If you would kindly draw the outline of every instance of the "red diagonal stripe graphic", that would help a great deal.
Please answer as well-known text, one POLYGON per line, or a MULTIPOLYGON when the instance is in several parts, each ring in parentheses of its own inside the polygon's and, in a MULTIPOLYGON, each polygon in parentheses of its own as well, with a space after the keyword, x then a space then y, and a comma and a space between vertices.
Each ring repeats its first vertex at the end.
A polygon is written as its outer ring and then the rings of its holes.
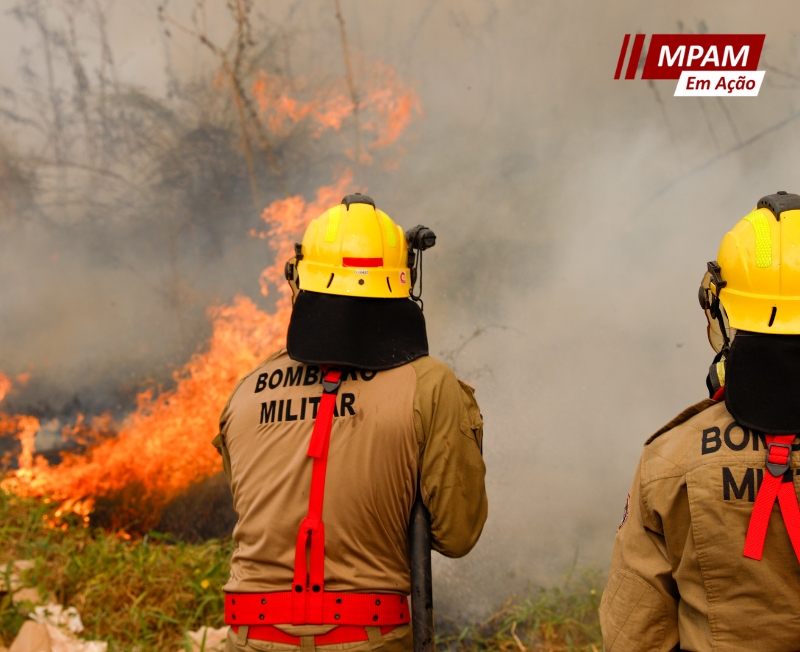
POLYGON ((625 79, 634 79, 638 67, 638 63, 641 55, 645 38, 645 34, 637 34, 634 39, 634 42, 627 69, 625 79))
POLYGON ((614 79, 616 80, 620 78, 621 73, 624 62, 625 57, 630 39, 630 34, 625 34, 620 52, 615 74, 614 79))

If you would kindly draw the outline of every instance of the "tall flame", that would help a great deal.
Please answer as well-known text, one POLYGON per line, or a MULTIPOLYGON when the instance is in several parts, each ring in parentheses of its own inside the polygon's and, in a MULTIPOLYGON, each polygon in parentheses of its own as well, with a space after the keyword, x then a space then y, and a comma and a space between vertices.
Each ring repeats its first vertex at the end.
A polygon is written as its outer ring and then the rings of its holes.
MULTIPOLYGON (((8 473, 0 488, 25 496, 43 497, 58 504, 55 516, 71 511, 87 520, 100 499, 112 501, 111 527, 146 531, 157 524, 161 509, 189 484, 220 471, 221 461, 210 442, 217 431, 217 419, 236 382, 269 355, 283 346, 291 308, 291 292, 283 278, 283 263, 293 255, 293 243, 300 240, 308 223, 353 190, 353 174, 347 169, 333 184, 319 188, 312 202, 299 195, 274 201, 263 212, 265 231, 251 234, 268 240, 275 253, 275 263, 263 271, 260 281, 263 294, 278 292, 272 313, 264 312, 248 297, 237 296, 231 304, 211 307, 206 311, 213 327, 211 339, 173 376, 175 388, 162 392, 152 388, 138 395, 136 408, 119 426, 116 437, 108 435, 114 428, 108 415, 79 420, 64 430, 64 437, 91 444, 85 454, 63 453, 61 463, 52 467, 43 457, 34 456, 34 438, 41 424, 34 416, 0 414, 0 436, 15 433, 23 446, 16 470, 8 473)), ((375 66, 361 104, 367 119, 362 127, 377 134, 370 147, 385 147, 395 142, 415 111, 420 112, 417 95, 402 84, 389 66, 375 66)), ((337 128, 353 110, 352 102, 340 93, 317 97, 305 104, 291 97, 284 82, 265 74, 260 76, 252 89, 271 129, 279 133, 287 121, 315 120, 319 129, 337 128)), ((0 400, 10 390, 11 381, 0 373, 0 400)))
MULTIPOLYGON (((136 409, 123 423, 116 438, 109 439, 90 449, 86 455, 64 454, 62 464, 51 466, 41 457, 33 458, 33 438, 40 427, 38 420, 27 416, 6 417, 9 429, 16 429, 23 444, 18 470, 10 473, 0 486, 19 495, 49 497, 76 513, 87 516, 92 510, 97 496, 117 500, 111 527, 134 524, 145 531, 156 524, 160 508, 189 484, 220 469, 220 458, 211 445, 220 411, 237 380, 283 345, 291 307, 291 292, 282 288, 273 313, 260 310, 250 298, 238 296, 231 305, 212 307, 207 311, 213 327, 212 335, 203 351, 196 353, 174 376, 176 388, 160 393, 150 389, 138 395, 136 409)), ((264 286, 279 279, 293 242, 300 239, 308 223, 341 198, 352 185, 352 175, 348 170, 336 183, 319 189, 315 200, 307 203, 300 195, 273 202, 262 215, 269 225, 270 245, 276 252, 275 264, 264 271, 264 286)))
MULTIPOLYGON (((29 468, 33 462, 35 446, 35 436, 40 427, 40 422, 36 417, 24 415, 11 415, 0 413, 0 437, 16 436, 21 445, 21 452, 18 459, 18 463, 21 469, 24 463, 29 468)), ((0 371, 0 403, 4 400, 6 395, 11 391, 13 384, 10 378, 0 371)), ((0 470, 8 465, 8 460, 5 455, 0 461, 0 470)), ((23 376, 21 384, 27 379, 23 376)))

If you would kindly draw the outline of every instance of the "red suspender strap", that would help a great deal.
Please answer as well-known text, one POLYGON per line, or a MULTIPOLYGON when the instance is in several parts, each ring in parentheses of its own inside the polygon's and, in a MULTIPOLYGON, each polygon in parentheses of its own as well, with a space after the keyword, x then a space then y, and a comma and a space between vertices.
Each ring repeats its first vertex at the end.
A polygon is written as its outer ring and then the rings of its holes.
POLYGON ((776 498, 779 502, 781 513, 798 560, 800 560, 800 510, 793 480, 794 473, 790 467, 792 444, 795 438, 794 434, 788 435, 766 435, 767 449, 767 468, 753 508, 745 543, 744 556, 761 561, 769 521, 776 498))
POLYGON ((342 378, 343 371, 323 368, 323 393, 317 411, 307 454, 313 459, 312 475, 307 516, 303 519, 298 533, 292 590, 284 592, 225 594, 225 621, 236 632, 241 624, 248 626, 247 638, 298 645, 301 639, 285 634, 273 626, 291 622, 295 625, 316 624, 337 625, 333 631, 313 637, 316 645, 346 643, 368 640, 369 636, 364 627, 380 627, 384 635, 397 626, 410 623, 409 605, 405 596, 388 593, 324 592, 324 525, 322 519, 327 462, 336 399, 342 378))
POLYGON ((296 545, 292 601, 292 624, 323 624, 324 570, 324 525, 322 521, 322 514, 328 453, 336 398, 341 381, 342 370, 326 370, 323 379, 323 394, 321 398, 308 450, 308 456, 313 458, 313 465, 308 514, 301 524, 296 545), (310 546, 310 565, 307 558, 307 550, 310 546))

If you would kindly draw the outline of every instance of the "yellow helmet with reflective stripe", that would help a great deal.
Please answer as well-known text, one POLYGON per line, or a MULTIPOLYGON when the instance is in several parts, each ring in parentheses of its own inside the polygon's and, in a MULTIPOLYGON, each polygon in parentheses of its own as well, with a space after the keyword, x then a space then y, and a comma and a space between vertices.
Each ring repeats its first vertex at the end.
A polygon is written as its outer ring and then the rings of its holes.
POLYGON ((782 192, 759 199, 756 209, 739 221, 733 229, 724 236, 716 262, 709 264, 708 290, 710 304, 717 300, 721 305, 727 318, 727 325, 732 329, 771 334, 800 334, 800 196, 782 192))
POLYGON ((364 194, 347 195, 339 205, 333 207, 311 222, 306 231, 296 259, 287 265, 287 278, 301 290, 346 296, 380 298, 409 298, 411 282, 405 233, 386 213, 376 208, 373 200, 364 194))

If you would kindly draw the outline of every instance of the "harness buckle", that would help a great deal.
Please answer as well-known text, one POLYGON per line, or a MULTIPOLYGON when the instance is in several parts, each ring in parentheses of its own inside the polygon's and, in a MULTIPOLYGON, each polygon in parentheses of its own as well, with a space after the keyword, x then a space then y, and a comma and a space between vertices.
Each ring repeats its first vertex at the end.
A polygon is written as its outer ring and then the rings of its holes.
POLYGON ((340 371, 338 377, 335 381, 328 380, 328 375, 333 372, 328 372, 323 379, 323 388, 325 393, 331 394, 336 393, 341 383, 343 374, 340 371))
POLYGON ((788 471, 790 467, 792 448, 792 444, 778 443, 774 443, 774 442, 767 445, 767 458, 766 467, 773 476, 777 477, 781 477, 788 471), (784 464, 776 460, 781 458, 777 456, 777 459, 773 460, 773 448, 781 448, 786 450, 786 459, 784 464))

